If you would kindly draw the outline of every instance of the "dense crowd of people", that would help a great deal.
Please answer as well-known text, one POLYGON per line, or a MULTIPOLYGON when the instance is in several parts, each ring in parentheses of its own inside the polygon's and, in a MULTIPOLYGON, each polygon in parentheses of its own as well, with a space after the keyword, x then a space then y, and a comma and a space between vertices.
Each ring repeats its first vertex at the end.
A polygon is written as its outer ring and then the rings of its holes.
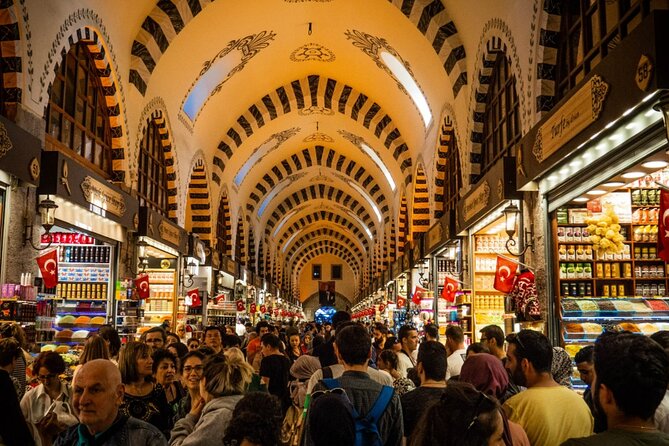
POLYGON ((105 326, 86 340, 75 369, 69 370, 60 354, 49 350, 32 358, 20 327, 11 323, 0 326, 0 445, 43 446, 144 445, 158 446, 219 445, 255 446, 408 445, 570 446, 669 445, 669 332, 659 332, 650 337, 626 332, 606 332, 576 354, 573 363, 588 389, 581 395, 571 388, 572 359, 539 331, 523 330, 506 336, 497 325, 481 328, 481 342, 465 346, 465 337, 459 326, 447 326, 443 344, 436 326, 426 325, 422 339, 414 326, 400 326, 395 335, 384 323, 367 324, 352 322, 349 314, 340 310, 328 324, 274 325, 266 321, 247 325, 243 337, 228 327, 206 327, 201 340, 185 338, 185 329, 172 333, 157 326, 143 333, 140 339, 122 345, 116 330, 105 326))

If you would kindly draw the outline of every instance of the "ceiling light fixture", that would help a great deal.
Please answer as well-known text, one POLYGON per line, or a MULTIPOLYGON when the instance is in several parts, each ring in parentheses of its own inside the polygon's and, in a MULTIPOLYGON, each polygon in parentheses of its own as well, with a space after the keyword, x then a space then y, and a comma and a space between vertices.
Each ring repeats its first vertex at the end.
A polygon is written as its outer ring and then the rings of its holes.
POLYGON ((643 172, 634 171, 630 172, 627 172, 621 175, 623 178, 630 179, 637 179, 642 177, 646 175, 647 174, 643 172))
POLYGON ((596 189, 594 189, 587 192, 586 193, 586 194, 591 195, 603 195, 607 193, 607 191, 596 189))
POLYGON ((663 168, 669 165, 669 163, 659 160, 655 160, 657 161, 650 161, 642 164, 642 167, 650 169, 658 169, 663 168))
POLYGON ((602 184, 602 187, 610 187, 614 188, 621 187, 625 185, 625 183, 621 182, 610 182, 602 184))
POLYGON ((590 200, 586 197, 578 197, 573 200, 575 202, 586 202, 590 200))

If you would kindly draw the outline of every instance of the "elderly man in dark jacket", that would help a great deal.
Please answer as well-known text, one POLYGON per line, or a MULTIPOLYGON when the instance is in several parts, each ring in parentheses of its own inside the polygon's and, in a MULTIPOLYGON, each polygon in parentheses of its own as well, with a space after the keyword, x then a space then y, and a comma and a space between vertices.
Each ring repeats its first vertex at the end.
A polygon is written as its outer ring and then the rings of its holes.
POLYGON ((56 446, 78 446, 82 445, 99 446, 129 446, 133 445, 166 446, 166 439, 156 427, 137 419, 119 414, 119 408, 123 400, 124 390, 119 369, 109 360, 99 359, 88 362, 81 367, 75 378, 73 388, 73 407, 80 420, 80 424, 73 426, 58 437, 54 444, 56 446))

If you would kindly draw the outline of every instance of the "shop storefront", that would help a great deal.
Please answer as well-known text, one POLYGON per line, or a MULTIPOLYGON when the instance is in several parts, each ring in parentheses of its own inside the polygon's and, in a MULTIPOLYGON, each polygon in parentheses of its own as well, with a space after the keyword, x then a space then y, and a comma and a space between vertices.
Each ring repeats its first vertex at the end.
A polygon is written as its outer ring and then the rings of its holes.
MULTIPOLYGON (((12 184, 20 186, 27 186, 26 190, 32 190, 39 184, 41 161, 41 145, 39 139, 25 131, 9 120, 0 115, 0 274, 2 285, 2 292, 0 296, 0 322, 12 321, 21 325, 25 331, 28 342, 32 343, 37 339, 36 320, 37 305, 35 301, 35 289, 30 278, 26 279, 26 272, 17 270, 8 275, 8 264, 12 261, 7 252, 9 208, 13 208, 15 216, 20 215, 18 209, 24 197, 19 196, 21 189, 12 190, 12 184)), ((15 241, 16 246, 20 246, 20 241, 15 241)), ((47 329, 52 325, 47 321, 47 329)), ((30 232, 23 237, 33 234, 30 232)))
POLYGON ((239 269, 238 263, 228 257, 223 257, 217 274, 216 287, 216 292, 214 298, 208 300, 205 306, 204 325, 210 325, 219 319, 227 316, 235 318, 237 311, 237 306, 234 299, 235 278, 238 273, 239 269))
POLYGON ((55 223, 48 235, 42 235, 41 241, 43 249, 54 247, 57 251, 58 267, 58 283, 56 287, 43 290, 41 297, 38 341, 44 349, 57 348, 64 352, 68 346, 82 343, 90 333, 98 330, 101 325, 112 322, 115 314, 115 286, 117 278, 120 245, 127 242, 127 231, 134 229, 134 219, 138 211, 138 204, 136 200, 95 173, 79 165, 60 152, 42 152, 42 169, 38 200, 49 198, 58 206, 55 213, 55 223))
POLYGON ((476 342, 480 340, 479 330, 488 325, 498 325, 506 332, 513 331, 513 322, 505 311, 505 293, 494 287, 498 258, 504 258, 514 263, 516 257, 509 253, 505 247, 511 247, 518 242, 514 239, 507 245, 506 221, 503 210, 512 204, 521 209, 520 194, 516 191, 515 158, 505 157, 498 161, 457 205, 457 215, 456 234, 465 238, 465 260, 469 268, 463 281, 472 291, 471 298, 465 294, 458 313, 458 321, 470 342, 476 342))
POLYGON ((188 237, 188 251, 185 261, 185 274, 182 291, 178 293, 177 300, 176 318, 177 324, 183 324, 196 333, 203 330, 203 309, 209 301, 214 284, 215 276, 215 271, 212 265, 211 251, 207 249, 205 243, 195 234, 190 233, 188 237), (193 300, 194 292, 198 296, 193 300))
POLYGON ((197 272, 193 265, 189 266, 184 259, 188 252, 188 235, 185 230, 154 210, 147 207, 139 207, 137 242, 142 242, 146 245, 137 252, 136 264, 140 264, 140 272, 148 274, 150 293, 149 298, 142 300, 125 300, 119 303, 117 325, 120 331, 129 330, 124 319, 139 314, 138 326, 136 332, 140 334, 152 327, 162 325, 174 328, 174 324, 181 307, 183 308, 183 295, 179 295, 179 288, 180 280, 189 281, 189 277, 194 277, 197 272))
POLYGON ((412 288, 411 297, 409 303, 409 308, 411 324, 417 328, 420 337, 424 335, 424 327, 428 324, 433 323, 435 318, 434 310, 435 300, 435 296, 432 286, 432 266, 428 258, 424 254, 423 243, 424 239, 421 237, 412 242, 411 250, 412 266, 411 270, 412 288))
POLYGON ((455 211, 447 213, 429 229, 425 235, 424 241, 426 254, 430 267, 430 289, 435 295, 433 310, 435 315, 434 320, 439 328, 440 340, 445 343, 445 329, 450 324, 462 324, 463 331, 470 332, 471 318, 471 290, 464 290, 462 279, 462 251, 460 239, 455 236, 455 211), (445 297, 444 287, 451 287, 446 291, 455 299, 451 301, 445 297))
POLYGON ((663 213, 667 207, 661 207, 662 188, 669 186, 668 140, 663 114, 669 113, 667 97, 669 79, 666 69, 668 58, 666 48, 669 37, 666 13, 655 12, 601 62, 588 77, 522 140, 523 154, 518 187, 538 189, 545 215, 546 249, 550 329, 554 342, 563 344, 572 356, 584 345, 593 342, 603 330, 620 329, 646 334, 669 328, 667 265, 662 258, 663 213))

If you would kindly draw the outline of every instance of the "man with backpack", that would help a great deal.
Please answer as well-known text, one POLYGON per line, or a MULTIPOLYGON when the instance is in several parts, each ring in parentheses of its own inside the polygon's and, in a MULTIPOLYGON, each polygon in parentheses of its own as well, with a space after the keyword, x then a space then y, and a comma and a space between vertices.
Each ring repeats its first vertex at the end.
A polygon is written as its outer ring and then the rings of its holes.
MULTIPOLYGON (((371 337, 365 328, 356 324, 337 330, 334 344, 335 352, 345 371, 341 377, 321 380, 315 387, 310 399, 314 401, 323 394, 339 396, 335 400, 350 412, 355 425, 356 437, 355 445, 402 445, 403 423, 401 405, 398 397, 391 387, 382 385, 371 379, 367 372, 371 351, 371 337)), ((318 444, 312 440, 319 437, 319 432, 327 432, 330 426, 311 425, 308 415, 303 443, 309 445, 318 444)), ((325 418, 327 422, 337 423, 339 421, 325 418)))

